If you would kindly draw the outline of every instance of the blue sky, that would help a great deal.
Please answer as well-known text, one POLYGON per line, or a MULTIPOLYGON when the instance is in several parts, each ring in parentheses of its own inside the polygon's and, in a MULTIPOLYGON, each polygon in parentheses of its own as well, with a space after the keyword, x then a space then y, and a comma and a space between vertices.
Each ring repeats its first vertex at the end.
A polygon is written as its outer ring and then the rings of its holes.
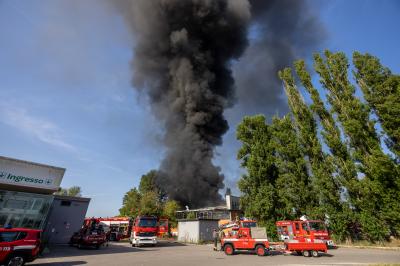
MULTIPOLYGON (((123 194, 132 187, 137 185, 141 175, 152 169, 157 168, 164 152, 161 142, 163 130, 152 116, 144 95, 139 95, 130 85, 131 73, 130 66, 133 40, 122 20, 116 13, 110 13, 102 2, 85 1, 47 0, 38 1, 0 0, 0 155, 68 168, 61 186, 67 187, 77 185, 82 187, 84 196, 92 197, 88 215, 104 216, 117 214, 121 205, 123 194)), ((327 38, 322 47, 334 50, 340 50, 349 54, 353 51, 369 52, 381 58, 382 63, 396 72, 400 73, 400 30, 400 5, 398 1, 352 1, 339 0, 335 1, 312 1, 327 31, 327 38)), ((225 144, 217 149, 216 163, 221 165, 229 186, 233 186, 241 172, 236 157, 236 151, 239 146, 234 137, 235 122, 230 114, 235 109, 227 111, 227 116, 231 121, 231 128, 224 138, 225 144)))

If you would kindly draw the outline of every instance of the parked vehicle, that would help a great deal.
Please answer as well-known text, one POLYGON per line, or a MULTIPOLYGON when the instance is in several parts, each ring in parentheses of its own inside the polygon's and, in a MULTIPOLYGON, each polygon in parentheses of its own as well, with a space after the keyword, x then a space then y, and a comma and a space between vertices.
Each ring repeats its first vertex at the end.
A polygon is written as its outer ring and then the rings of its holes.
POLYGON ((324 222, 319 220, 297 220, 293 221, 281 221, 275 222, 278 230, 278 235, 281 241, 288 240, 318 239, 323 241, 327 246, 329 248, 336 248, 336 246, 331 238, 327 229, 324 222))
POLYGON ((284 242, 270 243, 265 232, 265 228, 253 227, 240 227, 237 229, 233 229, 221 239, 221 247, 224 251, 226 255, 232 255, 241 251, 249 251, 254 252, 259 256, 265 256, 270 249, 287 253, 292 253, 294 252, 300 255, 304 255, 306 257, 318 257, 320 252, 327 252, 327 245, 323 240, 319 239, 302 238, 296 239, 285 239, 284 242))
POLYGON ((97 249, 99 249, 101 245, 102 245, 107 242, 107 237, 102 226, 100 225, 93 219, 92 223, 88 225, 84 225, 82 229, 81 229, 77 232, 73 234, 69 242, 70 246, 77 246, 78 248, 89 247, 94 247, 97 249))
POLYGON ((127 217, 108 217, 104 218, 88 218, 84 220, 90 222, 90 220, 95 219, 98 224, 103 226, 105 232, 106 232, 109 241, 119 241, 126 238, 129 238, 131 233, 132 227, 133 222, 131 218, 127 217))
POLYGON ((41 230, 32 229, 24 228, 14 228, 8 227, 6 228, 0 228, 0 265, 2 264, 8 266, 14 265, 17 266, 22 266, 27 262, 31 262, 35 260, 39 254, 41 242, 41 230))
POLYGON ((323 252, 326 253, 327 251, 327 247, 326 243, 321 240, 317 239, 313 240, 303 239, 301 240, 285 240, 285 251, 288 252, 295 252, 299 255, 303 255, 305 257, 311 257, 309 256, 317 257, 319 256, 319 252, 323 252))
POLYGON ((134 221, 133 228, 130 239, 130 243, 134 246, 147 245, 155 246, 157 243, 157 235, 159 228, 158 224, 158 220, 156 216, 137 216, 134 221))
POLYGON ((224 251, 226 255, 232 255, 239 251, 254 251, 258 256, 262 256, 266 255, 270 247, 268 239, 264 228, 252 227, 241 227, 236 230, 230 231, 226 236, 221 239, 221 246, 224 251))

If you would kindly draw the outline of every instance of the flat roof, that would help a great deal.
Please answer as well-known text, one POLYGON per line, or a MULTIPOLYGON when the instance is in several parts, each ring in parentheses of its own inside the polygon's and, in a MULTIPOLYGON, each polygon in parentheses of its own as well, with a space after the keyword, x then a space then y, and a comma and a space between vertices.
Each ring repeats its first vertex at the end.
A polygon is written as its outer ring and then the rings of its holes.
POLYGON ((91 198, 83 197, 70 196, 64 195, 54 195, 54 199, 64 200, 77 201, 86 202, 90 202, 91 198))
POLYGON ((225 210, 229 210, 227 206, 216 206, 214 207, 208 207, 195 209, 183 210, 175 211, 178 212, 182 212, 180 213, 187 212, 193 212, 206 211, 210 211, 225 210))
POLYGON ((59 167, 43 164, 29 161, 17 159, 3 156, 0 155, 0 161, 1 159, 8 160, 23 163, 39 166, 44 167, 51 168, 59 170, 63 170, 65 173, 66 169, 66 168, 59 167))
POLYGON ((209 218, 191 218, 187 219, 177 219, 178 222, 182 222, 195 221, 218 221, 221 219, 209 218))

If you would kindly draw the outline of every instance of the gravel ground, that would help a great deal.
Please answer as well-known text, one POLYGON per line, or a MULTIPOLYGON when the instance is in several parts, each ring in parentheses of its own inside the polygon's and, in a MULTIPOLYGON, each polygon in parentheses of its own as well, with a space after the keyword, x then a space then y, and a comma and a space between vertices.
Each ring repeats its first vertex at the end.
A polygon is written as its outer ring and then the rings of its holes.
POLYGON ((198 265, 207 266, 219 266, 250 265, 248 266, 267 265, 367 265, 381 263, 400 263, 400 251, 369 249, 343 248, 335 250, 329 250, 328 254, 324 254, 317 258, 308 258, 300 256, 290 255, 283 255, 276 252, 264 257, 259 257, 253 254, 240 254, 231 256, 227 256, 222 252, 215 252, 210 245, 186 245, 170 242, 162 242, 156 247, 149 247, 133 248, 127 242, 111 243, 109 247, 103 247, 99 250, 91 249, 80 250, 74 247, 63 246, 53 247, 50 253, 28 265, 49 266, 95 265, 97 266, 107 265, 162 266, 194 266, 198 265))

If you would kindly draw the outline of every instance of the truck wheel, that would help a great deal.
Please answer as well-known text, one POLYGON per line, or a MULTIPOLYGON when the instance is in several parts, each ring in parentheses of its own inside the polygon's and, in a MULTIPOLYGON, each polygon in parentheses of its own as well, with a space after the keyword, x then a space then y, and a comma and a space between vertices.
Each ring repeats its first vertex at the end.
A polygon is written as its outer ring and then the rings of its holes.
POLYGON ((266 255, 266 251, 264 246, 262 245, 257 245, 255 249, 258 256, 264 256, 266 255))
POLYGON ((234 249, 232 245, 230 244, 226 244, 224 247, 224 251, 226 255, 233 255, 234 253, 234 249))
POLYGON ((311 255, 309 250, 304 250, 302 253, 304 257, 310 257, 311 255))
POLYGON ((311 253, 313 257, 319 257, 319 255, 318 251, 314 250, 312 250, 311 253))
POLYGON ((7 266, 21 266, 25 265, 25 258, 21 255, 16 254, 14 255, 13 255, 9 258, 7 260, 5 264, 7 266))
POLYGON ((96 245, 95 248, 96 249, 98 250, 100 247, 100 245, 96 245))

